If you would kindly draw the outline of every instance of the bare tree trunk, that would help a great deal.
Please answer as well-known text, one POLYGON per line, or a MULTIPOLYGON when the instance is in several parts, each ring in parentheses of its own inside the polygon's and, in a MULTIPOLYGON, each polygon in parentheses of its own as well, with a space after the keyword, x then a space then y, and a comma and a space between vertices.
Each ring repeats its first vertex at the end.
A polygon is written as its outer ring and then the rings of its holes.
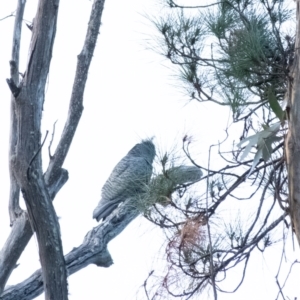
POLYGON ((43 176, 41 153, 41 119, 44 101, 44 92, 52 55, 52 51, 55 37, 59 0, 48 1, 40 0, 32 31, 32 36, 28 63, 25 75, 19 87, 12 77, 8 82, 14 97, 14 104, 15 114, 12 121, 17 121, 16 127, 16 139, 12 138, 13 145, 10 147, 15 149, 15 154, 10 156, 10 166, 11 178, 15 179, 22 192, 26 205, 32 229, 36 231, 37 238, 39 246, 39 254, 42 267, 42 272, 44 283, 46 299, 68 299, 67 282, 67 277, 58 220, 43 176))
POLYGON ((300 246, 300 71, 299 67, 300 41, 300 17, 299 13, 300 5, 299 0, 297 0, 297 7, 296 11, 297 17, 295 49, 295 53, 293 66, 290 75, 289 85, 287 95, 288 99, 287 114, 288 112, 289 130, 286 139, 285 144, 286 158, 288 171, 289 191, 290 213, 293 228, 300 246))
MULTIPOLYGON (((94 264, 98 266, 107 268, 113 264, 112 258, 107 248, 108 243, 125 229, 127 225, 139 215, 139 211, 135 209, 130 205, 127 204, 130 199, 119 206, 106 220, 96 227, 95 227, 87 233, 82 244, 71 251, 65 256, 66 265, 69 276, 84 268, 90 264, 94 264)), ((9 286, 0 297, 1 300, 28 300, 33 299, 42 293, 44 289, 42 274, 41 270, 37 270, 27 279, 14 286, 9 286)))
MULTIPOLYGON (((28 242, 31 236, 31 228, 27 226, 28 234, 23 234, 26 229, 26 223, 22 224, 22 220, 26 217, 25 213, 21 218, 17 219, 22 213, 19 204, 19 198, 20 190, 13 172, 13 168, 11 164, 15 156, 17 140, 17 123, 15 99, 13 95, 11 96, 10 127, 9 160, 10 168, 9 167, 10 177, 9 211, 11 227, 13 226, 12 230, 13 236, 18 237, 11 241, 9 239, 0 252, 0 296, 8 279, 20 256, 28 242), (24 248, 20 242, 21 236, 25 244, 24 248), (19 220, 16 225, 16 220, 19 220), (9 254, 13 253, 13 255, 9 254)), ((21 36, 22 22, 26 1, 18 0, 18 2, 15 19, 14 28, 12 48, 12 58, 10 64, 10 75, 15 84, 19 85, 19 59, 21 36)))
MULTIPOLYGON (((92 9, 88 28, 82 52, 78 57, 78 61, 69 109, 69 113, 61 139, 54 155, 50 157, 50 164, 45 175, 43 173, 42 166, 41 149, 43 145, 40 132, 46 80, 48 75, 55 35, 59 0, 46 1, 40 0, 37 13, 33 23, 28 65, 22 81, 18 86, 19 71, 18 67, 22 19, 26 1, 19 0, 16 17, 11 65, 11 78, 7 80, 12 93, 10 153, 10 171, 11 187, 9 208, 11 223, 13 227, 10 235, 0 253, 0 295, 16 263, 34 231, 36 231, 39 247, 42 281, 39 278, 39 284, 43 284, 40 291, 44 290, 46 299, 68 299, 66 267, 62 249, 59 225, 52 201, 57 193, 68 179, 68 172, 62 168, 65 159, 74 136, 83 110, 83 97, 88 71, 96 44, 99 31, 104 4, 105 0, 95 0, 92 9), (19 193, 21 189, 27 208, 30 224, 26 214, 19 208, 19 193)), ((24 299, 24 294, 20 294, 21 299, 24 299)))
MULTIPOLYGON (((16 219, 22 212, 22 211, 19 205, 19 198, 20 190, 13 172, 13 168, 11 165, 15 156, 17 141, 17 126, 16 105, 14 96, 12 94, 11 98, 11 102, 10 135, 9 152, 10 176, 10 187, 9 204, 9 208, 10 222, 12 226, 16 219)), ((19 58, 21 38, 21 34, 22 24, 26 1, 19 0, 17 8, 14 26, 14 30, 12 48, 12 57, 10 63, 10 75, 15 85, 19 85, 19 58)), ((1 286, 0 289, 1 292, 1 286)))

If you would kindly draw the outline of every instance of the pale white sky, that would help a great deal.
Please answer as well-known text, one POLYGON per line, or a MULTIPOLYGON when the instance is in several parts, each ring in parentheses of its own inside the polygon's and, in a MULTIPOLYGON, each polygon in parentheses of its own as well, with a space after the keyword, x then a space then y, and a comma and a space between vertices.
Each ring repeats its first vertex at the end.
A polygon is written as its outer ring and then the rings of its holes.
MULTIPOLYGON (((156 33, 153 27, 144 15, 158 15, 161 5, 154 0, 135 0, 123 1, 111 0, 106 3, 103 15, 101 31, 89 74, 85 95, 83 115, 69 154, 64 166, 69 172, 69 180, 55 199, 55 207, 60 220, 64 250, 65 254, 81 243, 87 231, 98 224, 92 218, 92 213, 99 200, 101 188, 114 166, 128 151, 132 146, 143 138, 155 136, 155 143, 161 151, 170 149, 175 144, 180 145, 182 137, 187 133, 195 137, 195 152, 200 163, 205 165, 209 145, 223 138, 229 114, 227 109, 220 110, 208 104, 203 105, 193 102, 187 104, 187 98, 178 87, 172 68, 163 58, 147 48, 149 41, 156 33)), ((109 249, 114 260, 114 265, 107 269, 90 266, 69 278, 70 300, 97 299, 108 300, 121 299, 126 300, 145 299, 141 286, 151 270, 163 268, 164 239, 161 231, 140 217, 135 220, 125 231, 109 244, 109 249)), ((46 95, 43 120, 43 135, 47 129, 51 132, 53 123, 58 120, 53 148, 58 140, 65 120, 76 63, 76 57, 80 52, 85 34, 92 2, 87 0, 61 1, 56 40, 46 95)), ((0 150, 1 181, 0 222, 0 245, 3 245, 10 230, 7 208, 8 204, 8 145, 10 93, 5 81, 9 74, 9 64, 13 25, 13 17, 0 22, 1 45, 0 50, 0 85, 2 109, 0 132, 2 143, 0 150)), ((275 286, 272 273, 276 266, 270 260, 264 265, 264 257, 256 255, 252 260, 253 266, 250 271, 244 288, 232 295, 220 294, 219 300, 250 299, 274 299, 275 286)), ((20 265, 13 273, 8 284, 15 284, 31 275, 39 266, 37 241, 32 239, 20 261, 20 265)), ((22 41, 21 72, 24 71, 31 32, 24 26, 22 41)), ((16 8, 16 1, 0 1, 0 18, 10 14, 16 8)), ((27 3, 26 19, 31 21, 35 14, 36 0, 32 0, 27 3)), ((297 284, 292 277, 290 285, 294 285, 292 297, 296 296, 297 284)), ((200 299, 213 299, 206 292, 200 299)), ((232 272, 233 279, 239 275, 232 272)), ((47 163, 47 156, 45 152, 45 166, 47 163)))

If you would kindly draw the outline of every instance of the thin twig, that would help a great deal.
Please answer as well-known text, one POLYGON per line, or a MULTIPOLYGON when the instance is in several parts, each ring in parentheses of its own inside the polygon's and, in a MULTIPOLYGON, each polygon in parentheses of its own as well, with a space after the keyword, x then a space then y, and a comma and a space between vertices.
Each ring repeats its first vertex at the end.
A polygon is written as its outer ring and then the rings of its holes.
POLYGON ((145 281, 144 282, 143 286, 144 286, 145 293, 147 297, 148 300, 150 300, 150 298, 148 294, 147 287, 147 283, 149 279, 152 275, 154 272, 154 270, 152 270, 149 274, 145 281))
POLYGON ((220 4, 224 3, 222 2, 217 2, 210 4, 199 6, 185 6, 179 5, 172 0, 169 0, 168 3, 171 6, 169 7, 180 8, 189 8, 193 9, 198 8, 206 8, 220 4))
POLYGON ((41 150, 46 140, 48 134, 48 130, 47 129, 45 137, 42 143, 35 154, 33 155, 32 159, 31 159, 27 169, 27 178, 29 181, 29 171, 31 167, 31 165, 36 157, 37 157, 38 154, 41 150))
POLYGON ((13 14, 17 11, 12 12, 10 15, 9 15, 0 19, 0 21, 4 20, 15 15, 13 14))
POLYGON ((56 120, 53 125, 53 129, 51 139, 49 144, 48 149, 49 158, 52 159, 53 157, 51 154, 51 147, 54 139, 55 131, 55 126, 57 122, 57 120, 56 120))
MULTIPOLYGON (((210 224, 208 212, 209 207, 208 202, 208 195, 209 181, 209 177, 207 177, 206 196, 206 210, 207 226, 209 243, 210 253, 210 273, 212 284, 214 295, 214 300, 217 300, 217 293, 215 280, 215 276, 213 260, 213 252, 211 235, 210 228, 210 224)), ((210 164, 211 148, 216 145, 212 145, 209 147, 208 164, 208 168, 207 166, 208 172, 210 169, 210 164)))
POLYGON ((278 279, 279 273, 281 267, 282 261, 282 256, 281 258, 280 265, 277 273, 275 279, 276 277, 276 284, 278 285, 279 291, 275 300, 277 300, 279 295, 281 295, 284 300, 285 298, 283 294, 283 291, 282 291, 292 271, 292 269, 295 264, 299 264, 300 262, 300 261, 296 260, 291 264, 289 271, 282 286, 281 287, 278 279))

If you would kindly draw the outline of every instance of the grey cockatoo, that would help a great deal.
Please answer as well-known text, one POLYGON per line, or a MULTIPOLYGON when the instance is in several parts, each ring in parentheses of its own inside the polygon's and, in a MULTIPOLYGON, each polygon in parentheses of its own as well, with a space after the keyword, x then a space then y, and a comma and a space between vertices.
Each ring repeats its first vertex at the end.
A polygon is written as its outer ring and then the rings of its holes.
POLYGON ((155 146, 151 140, 144 140, 140 143, 135 145, 121 161, 116 165, 107 181, 102 188, 101 200, 99 202, 93 213, 93 217, 98 221, 104 219, 116 209, 120 203, 132 197, 138 196, 145 191, 145 186, 149 183, 152 173, 152 165, 155 155, 155 146))

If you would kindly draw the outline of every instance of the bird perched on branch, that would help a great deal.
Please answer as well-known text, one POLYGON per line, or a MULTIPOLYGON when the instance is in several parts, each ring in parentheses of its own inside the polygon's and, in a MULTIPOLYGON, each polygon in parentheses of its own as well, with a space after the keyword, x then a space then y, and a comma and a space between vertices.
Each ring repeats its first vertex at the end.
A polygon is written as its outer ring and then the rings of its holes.
POLYGON ((155 155, 155 146, 151 140, 144 140, 140 143, 135 145, 128 153, 115 167, 102 189, 101 199, 98 204, 93 213, 93 217, 98 221, 103 220, 117 208, 119 204, 132 197, 138 196, 145 191, 145 186, 149 183, 152 173, 152 165, 155 155))

